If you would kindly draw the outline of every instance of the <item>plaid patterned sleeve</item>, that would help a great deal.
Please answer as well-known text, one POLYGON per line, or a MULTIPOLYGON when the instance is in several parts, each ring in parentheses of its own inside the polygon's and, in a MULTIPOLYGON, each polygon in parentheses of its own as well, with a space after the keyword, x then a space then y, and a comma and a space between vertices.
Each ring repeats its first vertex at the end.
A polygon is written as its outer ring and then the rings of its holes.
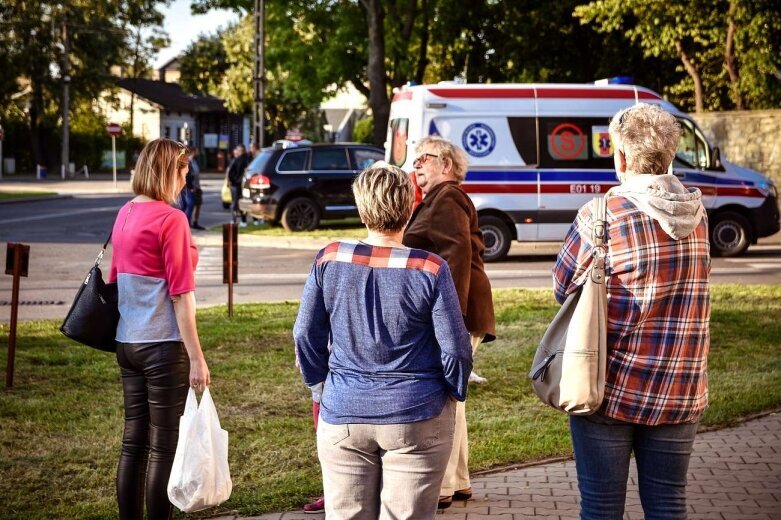
POLYGON ((567 234, 563 245, 558 255, 552 271, 553 272, 554 294, 557 301, 561 304, 571 292, 584 283, 583 275, 591 263, 591 252, 593 248, 593 243, 591 239, 591 208, 590 203, 582 207, 567 234))

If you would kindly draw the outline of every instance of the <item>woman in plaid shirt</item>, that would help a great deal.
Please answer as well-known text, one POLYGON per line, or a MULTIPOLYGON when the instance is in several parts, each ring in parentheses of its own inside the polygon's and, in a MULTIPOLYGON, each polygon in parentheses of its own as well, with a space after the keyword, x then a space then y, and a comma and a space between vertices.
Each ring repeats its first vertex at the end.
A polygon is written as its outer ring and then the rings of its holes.
MULTIPOLYGON (((607 193, 609 239, 608 258, 608 351, 605 396, 600 412, 591 416, 569 418, 580 490, 582 519, 622 519, 631 453, 637 461, 639 491, 646 519, 686 519, 686 473, 697 427, 708 400, 707 363, 710 312, 709 291, 710 259, 706 215, 698 188, 686 188, 670 171, 681 131, 676 118, 656 105, 638 104, 616 114, 610 125, 616 172, 621 184, 607 193)), ((555 295, 560 303, 583 282, 593 250, 590 203, 582 207, 566 238, 553 270, 555 295)))

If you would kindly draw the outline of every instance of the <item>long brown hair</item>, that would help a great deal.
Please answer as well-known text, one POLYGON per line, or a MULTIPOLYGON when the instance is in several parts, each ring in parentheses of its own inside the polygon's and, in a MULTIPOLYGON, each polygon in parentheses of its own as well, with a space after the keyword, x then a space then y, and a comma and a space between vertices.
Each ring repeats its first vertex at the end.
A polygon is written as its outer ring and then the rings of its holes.
POLYGON ((145 145, 139 156, 132 180, 132 189, 136 195, 142 195, 171 204, 177 199, 179 186, 179 170, 188 165, 187 147, 182 144, 167 138, 160 138, 151 141, 145 145))

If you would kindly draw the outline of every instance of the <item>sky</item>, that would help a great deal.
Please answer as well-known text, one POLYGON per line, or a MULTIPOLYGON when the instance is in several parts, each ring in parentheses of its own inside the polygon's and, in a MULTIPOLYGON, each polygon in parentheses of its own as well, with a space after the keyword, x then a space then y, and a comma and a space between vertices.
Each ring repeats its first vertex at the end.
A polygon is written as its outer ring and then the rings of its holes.
POLYGON ((205 15, 192 15, 190 9, 191 0, 174 0, 170 5, 161 9, 165 17, 164 28, 168 33, 171 42, 171 46, 160 51, 154 64, 154 68, 158 68, 185 50, 191 42, 197 39, 200 33, 209 34, 233 21, 238 21, 239 17, 234 11, 220 10, 213 10, 205 15))

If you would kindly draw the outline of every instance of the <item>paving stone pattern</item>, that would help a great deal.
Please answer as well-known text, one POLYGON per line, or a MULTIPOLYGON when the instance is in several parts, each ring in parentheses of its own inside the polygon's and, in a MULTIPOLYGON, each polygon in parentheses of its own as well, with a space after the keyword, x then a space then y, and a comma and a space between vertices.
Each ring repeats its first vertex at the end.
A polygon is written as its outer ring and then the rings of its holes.
MULTIPOLYGON (((781 413, 776 413, 743 424, 738 427, 703 433, 697 436, 689 470, 688 504, 690 520, 704 520, 781 519, 781 413)), ((437 515, 436 520, 477 520, 484 519, 517 520, 529 518, 562 520, 579 518, 579 499, 574 461, 553 463, 475 477, 472 482, 474 498, 467 502, 456 502, 447 510, 437 515)), ((637 520, 643 517, 636 481, 636 470, 633 460, 631 471, 625 516, 625 520, 637 520)), ((219 517, 224 520, 313 520, 325 517, 299 511, 267 514, 251 518, 219 517)))

